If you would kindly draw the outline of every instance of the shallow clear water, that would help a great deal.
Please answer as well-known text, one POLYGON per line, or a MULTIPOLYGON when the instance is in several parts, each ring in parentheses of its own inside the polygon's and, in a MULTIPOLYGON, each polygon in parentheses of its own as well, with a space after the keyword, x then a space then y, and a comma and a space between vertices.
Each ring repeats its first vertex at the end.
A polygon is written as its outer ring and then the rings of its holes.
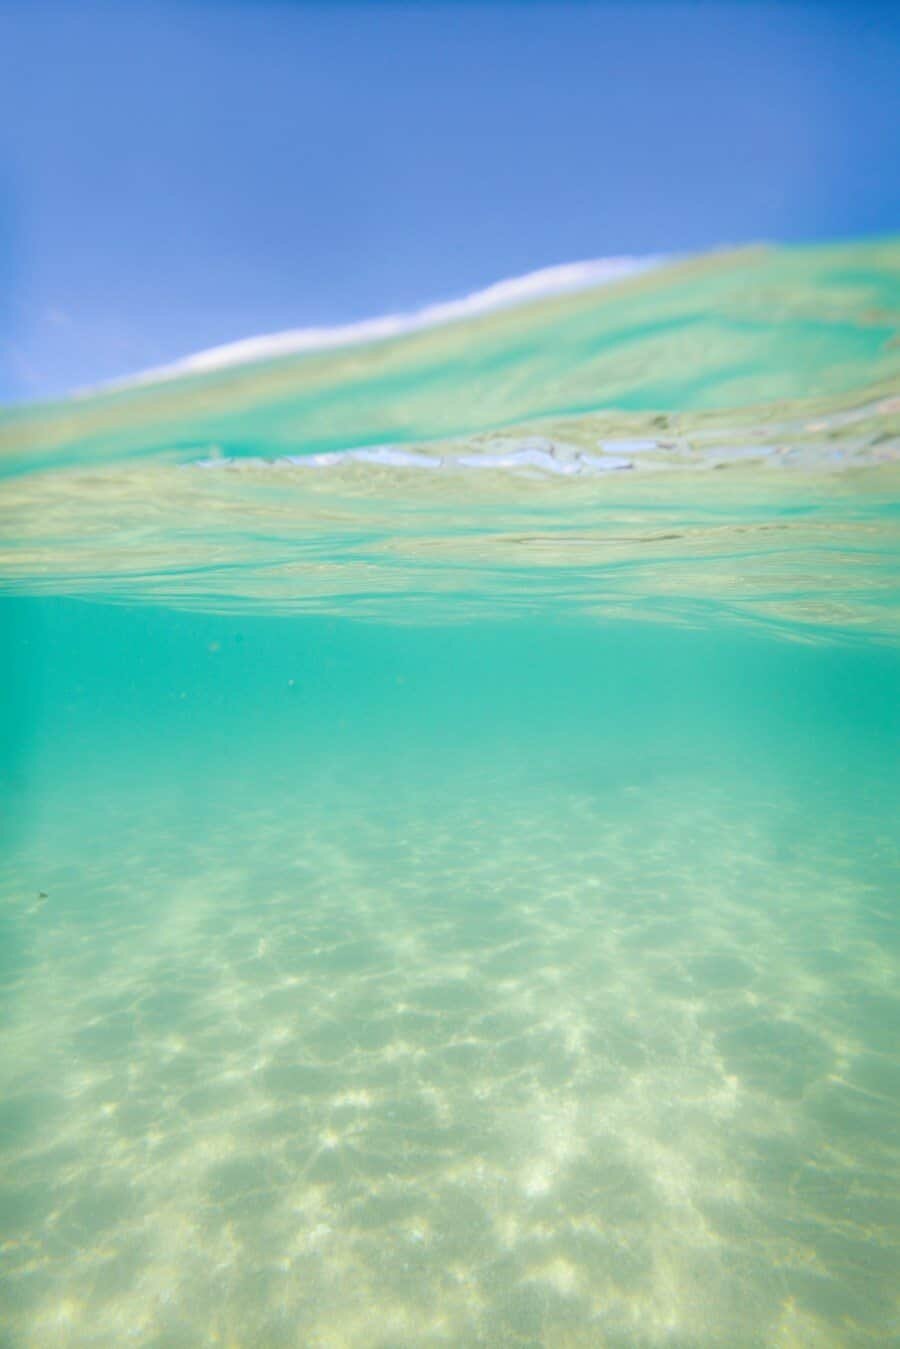
MULTIPOLYGON (((311 404, 274 405, 271 380, 302 389, 310 358, 224 376, 8 415, 0 619, 4 652, 0 1120, 0 1241, 4 1342, 14 1346, 883 1345, 900 1334, 900 830, 896 348, 888 345, 898 249, 880 245, 712 263, 713 277, 658 277, 468 328, 472 366, 484 333, 506 353, 480 368, 484 397, 510 403, 496 421, 441 391, 420 390, 419 423, 391 445, 438 462, 309 457, 374 444, 422 371, 423 343, 466 345, 462 326, 357 350, 368 391, 361 438, 340 426, 323 446, 311 404), (620 364, 629 306, 671 312, 670 361, 719 363, 703 387, 636 414, 600 380, 592 408, 549 414, 560 308, 581 326, 584 385, 605 324, 620 364), (728 402, 739 345, 700 353, 690 333, 719 324, 736 294, 756 317, 756 396, 728 402), (234 380, 261 381, 232 439, 234 380), (178 398, 184 436, 160 432, 162 401, 178 398), (800 295, 811 348, 789 356, 800 295)), ((338 391, 350 376, 333 353, 323 369, 338 391)), ((628 368, 639 385, 657 347, 628 368)))

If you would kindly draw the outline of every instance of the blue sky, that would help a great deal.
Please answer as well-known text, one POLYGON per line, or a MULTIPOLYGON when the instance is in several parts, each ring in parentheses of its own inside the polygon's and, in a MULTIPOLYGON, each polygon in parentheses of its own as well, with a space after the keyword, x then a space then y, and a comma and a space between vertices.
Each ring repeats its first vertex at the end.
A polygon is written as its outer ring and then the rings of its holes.
POLYGON ((900 229, 900 6, 868 3, 592 3, 312 4, 193 0, 0 4, 0 399, 40 398, 167 361, 209 345, 288 327, 348 321, 465 293, 497 279, 561 261, 611 254, 693 250, 754 239, 816 240, 900 229))

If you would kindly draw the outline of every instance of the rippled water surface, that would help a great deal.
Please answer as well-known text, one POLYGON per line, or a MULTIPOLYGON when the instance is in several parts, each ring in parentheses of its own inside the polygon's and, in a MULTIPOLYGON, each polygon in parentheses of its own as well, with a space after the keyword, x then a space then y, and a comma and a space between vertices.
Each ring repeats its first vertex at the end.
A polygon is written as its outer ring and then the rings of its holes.
POLYGON ((0 622, 4 657, 0 983, 0 1343, 17 1346, 784 1346, 886 1345, 900 1336, 900 608, 898 515, 900 247, 891 241, 819 250, 750 250, 671 265, 606 286, 356 345, 189 373, 5 414, 0 422, 0 622))

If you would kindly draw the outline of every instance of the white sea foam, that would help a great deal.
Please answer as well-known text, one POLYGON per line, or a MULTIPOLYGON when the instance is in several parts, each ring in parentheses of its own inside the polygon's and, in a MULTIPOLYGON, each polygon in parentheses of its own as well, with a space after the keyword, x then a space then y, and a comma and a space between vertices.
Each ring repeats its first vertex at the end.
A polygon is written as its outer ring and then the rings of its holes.
POLYGON ((413 312, 392 314, 347 324, 296 329, 248 338, 211 348, 166 365, 151 368, 115 383, 132 384, 180 377, 289 355, 378 341, 552 295, 605 285, 660 265, 665 259, 661 256, 638 257, 622 256, 556 265, 496 283, 462 298, 431 304, 413 312))
POLYGON ((449 453, 427 453, 392 445, 365 447, 307 455, 288 455, 273 459, 218 456, 195 461, 185 467, 246 469, 275 468, 289 466, 310 469, 331 469, 355 462, 372 464, 390 468, 428 469, 523 470, 572 477, 632 468, 632 460, 620 455, 592 455, 572 446, 563 445, 541 437, 526 437, 497 452, 449 453))

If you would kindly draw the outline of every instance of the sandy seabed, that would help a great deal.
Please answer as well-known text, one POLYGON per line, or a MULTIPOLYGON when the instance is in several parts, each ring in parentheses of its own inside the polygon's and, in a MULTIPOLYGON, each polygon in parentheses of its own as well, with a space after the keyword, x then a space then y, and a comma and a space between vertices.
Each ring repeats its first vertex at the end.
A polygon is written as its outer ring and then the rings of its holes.
POLYGON ((900 1020, 900 923, 878 878, 896 871, 896 842, 887 831, 868 840, 866 869, 851 862, 859 846, 836 826, 800 847, 765 799, 750 810, 699 781, 671 776, 623 787, 612 801, 572 787, 549 802, 496 792, 367 803, 346 789, 229 814, 199 837, 173 838, 169 819, 108 817, 104 846, 46 844, 2 879, 9 942, 0 1118, 3 1343, 18 1346, 254 1346, 883 1345, 900 1332, 900 1020))

